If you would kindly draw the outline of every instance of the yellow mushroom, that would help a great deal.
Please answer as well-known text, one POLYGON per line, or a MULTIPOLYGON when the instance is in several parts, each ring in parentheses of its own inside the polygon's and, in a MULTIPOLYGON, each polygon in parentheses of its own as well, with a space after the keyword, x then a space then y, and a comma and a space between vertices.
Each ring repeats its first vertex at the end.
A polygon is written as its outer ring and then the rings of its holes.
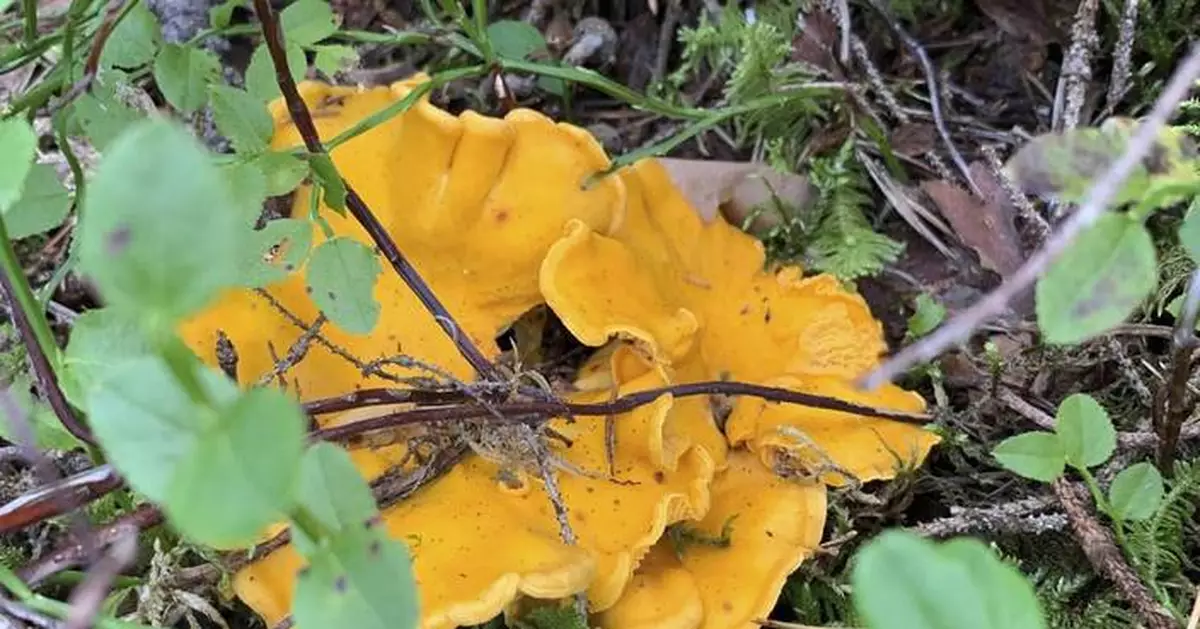
MULTIPOLYGON (((333 149, 330 155, 339 172, 352 185, 468 336, 490 358, 498 354, 493 338, 521 314, 541 302, 537 277, 544 254, 560 236, 565 222, 573 218, 606 233, 621 223, 624 204, 624 185, 615 177, 585 188, 584 179, 610 164, 599 144, 583 130, 553 121, 530 110, 515 110, 501 120, 467 112, 455 117, 420 99, 406 112, 333 149)), ((382 311, 371 335, 350 334, 329 323, 322 330, 333 343, 364 362, 406 353, 463 379, 474 375, 445 333, 398 276, 389 269, 380 275, 374 294, 382 311)), ((274 363, 267 344, 283 355, 303 332, 260 295, 236 288, 182 327, 183 338, 206 360, 214 355, 218 331, 224 331, 239 353, 239 380, 246 385, 270 371, 274 363)), ((371 115, 403 99, 424 76, 389 87, 353 88, 306 82, 299 86, 323 140, 328 140, 371 115)), ((369 386, 386 386, 389 382, 377 377, 364 377, 359 369, 315 343, 309 357, 287 373, 304 383, 307 397, 326 397, 369 386)), ((311 323, 319 313, 306 293, 302 268, 265 290, 302 321, 311 323)), ((271 147, 283 150, 302 143, 281 102, 272 104, 276 130, 271 147)), ((321 213, 337 236, 348 236, 374 246, 353 217, 326 210, 321 213)), ((295 195, 294 215, 308 216, 310 186, 302 186, 295 195)), ((313 225, 314 247, 325 240, 321 229, 313 225)), ((425 371, 396 368, 400 374, 427 376, 425 371)))
MULTIPOLYGON (((604 348, 579 370, 570 402, 599 403, 621 394, 720 377, 771 384, 905 410, 924 408, 920 398, 892 387, 879 394, 858 394, 847 383, 876 362, 884 348, 879 325, 860 298, 845 291, 830 277, 803 278, 796 267, 764 273, 762 244, 721 221, 704 224, 653 160, 643 161, 586 187, 583 181, 610 164, 594 139, 581 130, 521 109, 497 120, 469 112, 453 117, 421 99, 409 110, 332 150, 333 161, 471 339, 491 359, 499 353, 493 337, 530 308, 547 302, 581 342, 604 348), (609 343, 615 335, 633 343, 609 343)), ((770 469, 784 453, 815 468, 824 459, 859 478, 886 478, 897 458, 919 463, 937 439, 913 426, 747 400, 737 401, 723 434, 707 398, 665 396, 612 418, 613 444, 603 418, 555 419, 550 426, 571 443, 545 441, 575 544, 567 544, 538 468, 518 455, 505 460, 474 453, 409 498, 383 510, 386 527, 412 548, 424 628, 439 629, 487 621, 522 596, 557 600, 587 591, 590 609, 605 627, 673 627, 740 628, 768 611, 786 577, 816 547, 824 520, 824 484, 780 479, 770 469), (663 532, 674 523, 714 536, 735 515, 729 546, 690 545, 676 558, 663 532), (798 431, 813 443, 787 441, 798 431)), ((273 368, 272 354, 286 351, 318 315, 299 271, 265 289, 270 300, 246 289, 231 290, 180 329, 184 339, 203 360, 216 365, 216 343, 223 332, 239 355, 238 380, 248 385, 273 368)), ((384 272, 374 290, 382 312, 371 334, 351 334, 328 323, 321 333, 342 351, 366 362, 403 353, 463 380, 474 375, 429 313, 395 274, 384 272)), ((329 139, 405 97, 425 76, 383 88, 344 88, 304 82, 300 88, 323 138, 329 139)), ((272 625, 287 614, 296 571, 304 561, 288 545, 249 564, 235 576, 236 593, 272 625)), ((367 374, 322 344, 314 344, 286 378, 306 400, 396 383, 367 374)), ((362 475, 372 479, 405 459, 402 444, 352 452, 362 475)), ((274 104, 276 150, 301 143, 281 103, 274 104)), ((354 219, 322 210, 334 234, 371 243, 354 219)), ((312 189, 303 186, 294 197, 293 215, 306 216, 312 189)), ((326 426, 362 418, 363 410, 324 418, 326 426)), ((403 368, 402 375, 429 375, 418 368, 403 368)), ((326 237, 314 226, 314 244, 326 237)))
MULTIPOLYGON (((655 361, 671 367, 676 383, 723 379, 787 387, 810 393, 850 396, 860 403, 884 409, 912 411, 925 408, 920 397, 890 385, 876 393, 856 394, 848 383, 876 365, 885 347, 881 326, 860 296, 845 291, 832 276, 803 277, 798 266, 765 271, 763 244, 718 218, 706 224, 672 183, 662 164, 645 159, 620 172, 628 194, 624 221, 613 233, 603 234, 578 221, 571 221, 563 238, 552 246, 541 268, 541 287, 547 303, 580 341, 597 346, 614 337, 630 339, 655 361)), ((802 432, 815 425, 827 428, 806 435, 811 442, 793 448, 821 451, 831 465, 863 475, 860 480, 891 477, 898 452, 905 463, 921 461, 938 438, 917 426, 841 414, 835 417, 800 406, 776 404, 764 415, 762 400, 743 398, 734 401, 732 442, 779 453, 780 448, 792 448, 779 434, 782 427, 802 432)))
POLYGON ((613 607, 595 617, 601 629, 637 629, 657 627, 676 629, 752 629, 759 626, 754 620, 765 618, 774 606, 788 576, 819 546, 826 515, 826 488, 816 481, 800 482, 780 478, 749 453, 741 449, 730 454, 728 466, 713 480, 711 506, 706 516, 689 528, 691 535, 702 538, 677 549, 670 537, 661 540, 638 570, 626 594, 613 607))

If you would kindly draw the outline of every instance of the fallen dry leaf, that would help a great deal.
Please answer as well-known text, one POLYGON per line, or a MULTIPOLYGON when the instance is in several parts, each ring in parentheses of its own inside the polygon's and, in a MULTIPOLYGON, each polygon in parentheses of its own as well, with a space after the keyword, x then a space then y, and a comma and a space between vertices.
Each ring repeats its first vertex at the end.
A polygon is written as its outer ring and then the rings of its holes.
POLYGON ((1012 35, 1029 39, 1040 44, 1063 41, 1060 32, 1049 16, 1044 0, 976 0, 976 4, 980 10, 993 20, 1000 29, 1012 35))
MULTIPOLYGON (((977 252, 983 265, 1006 278, 1021 265, 1023 258, 1014 221, 1014 211, 1010 204, 1006 204, 1003 196, 989 194, 989 199, 980 199, 957 185, 938 180, 923 181, 920 186, 930 197, 961 240, 977 252)), ((972 168, 972 176, 977 180, 986 179, 987 168, 972 168)), ((993 181, 994 188, 999 185, 993 181)))
MULTIPOLYGON (((660 158, 659 162, 665 167, 673 184, 678 188, 706 222, 714 220, 719 212, 731 224, 741 226, 756 208, 770 202, 776 197, 795 210, 806 210, 812 203, 813 191, 808 178, 800 174, 783 173, 765 164, 739 162, 660 158)), ((750 228, 755 230, 772 227, 781 221, 776 213, 767 212, 755 218, 750 228)))
POLYGON ((910 122, 899 125, 890 135, 889 142, 893 151, 898 154, 913 158, 922 157, 926 154, 938 148, 938 140, 936 128, 933 124, 922 122, 910 122))
POLYGON ((829 73, 832 78, 837 79, 844 78, 835 53, 838 46, 839 31, 836 19, 825 11, 817 8, 803 16, 803 24, 793 41, 791 57, 793 61, 802 62, 829 73))

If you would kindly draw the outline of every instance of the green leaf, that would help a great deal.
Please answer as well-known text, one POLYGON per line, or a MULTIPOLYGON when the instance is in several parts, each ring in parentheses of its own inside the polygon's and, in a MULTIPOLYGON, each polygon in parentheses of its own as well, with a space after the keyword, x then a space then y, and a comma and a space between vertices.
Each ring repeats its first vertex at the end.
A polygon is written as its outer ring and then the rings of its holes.
POLYGON ((232 19, 232 14, 236 9, 244 4, 244 0, 226 0, 209 9, 209 16, 211 27, 215 29, 224 29, 228 27, 232 19))
POLYGON ((278 219, 269 222, 260 230, 254 232, 253 245, 249 250, 242 278, 242 285, 250 287, 263 287, 283 280, 302 265, 311 248, 313 226, 307 220, 291 219, 278 219))
POLYGON ((326 154, 313 154, 309 156, 309 160, 314 178, 320 186, 323 195, 322 199, 327 206, 341 214, 345 213, 347 190, 344 181, 336 169, 330 157, 326 154))
POLYGON ((266 196, 277 196, 289 193, 295 189, 308 173, 309 167, 306 161, 289 153, 274 151, 269 151, 256 156, 252 163, 259 168, 266 178, 266 196))
POLYGON ((5 224, 10 239, 16 240, 45 232, 62 224, 71 207, 71 194, 59 179, 55 168, 48 164, 35 164, 29 173, 25 185, 25 192, 18 201, 3 212, 5 224))
POLYGON ((153 71, 156 84, 168 102, 183 114, 189 114, 203 107, 208 101, 208 86, 216 81, 220 75, 220 62, 212 53, 194 46, 183 46, 175 44, 166 44, 156 58, 153 71))
POLYGON ((231 142, 236 153, 255 154, 266 150, 274 132, 274 124, 270 113, 262 100, 242 90, 224 85, 214 85, 209 87, 214 121, 218 128, 231 142))
POLYGON ((110 144, 128 128, 144 120, 145 115, 131 107, 118 95, 118 90, 128 89, 129 81, 126 74, 118 70, 102 70, 92 84, 90 91, 80 96, 72 105, 73 118, 83 132, 96 148, 102 152, 108 149, 110 144))
POLYGON ((32 127, 23 117, 15 116, 0 121, 0 154, 5 156, 0 171, 0 211, 7 211, 22 195, 25 182, 31 169, 36 155, 37 137, 32 127))
MULTIPOLYGON (((68 432, 52 409, 35 398, 32 393, 32 381, 28 375, 22 373, 13 377, 12 381, 7 387, 15 405, 23 411, 32 431, 36 445, 40 449, 71 450, 85 445, 68 432)), ((12 424, 13 418, 5 416, 0 411, 0 436, 12 443, 21 443, 21 436, 14 432, 12 424)))
POLYGON ((115 28, 106 41, 100 59, 100 64, 105 67, 133 68, 146 64, 152 60, 162 40, 160 27, 157 19, 144 3, 139 3, 129 11, 115 28))
MULTIPOLYGON (((311 446, 305 454, 301 467, 298 498, 301 504, 324 528, 326 532, 335 535, 356 531, 377 513, 376 504, 369 486, 355 467, 347 452, 333 444, 323 442, 311 446)), ((295 534, 300 554, 311 554, 319 540, 311 540, 298 527, 295 534)))
POLYGON ((298 0, 285 8, 280 15, 280 20, 287 43, 302 46, 309 46, 328 37, 336 32, 337 26, 336 20, 330 4, 325 0, 298 0))
POLYGON ((282 519, 292 507, 303 450, 307 421, 297 404, 278 388, 250 389, 231 405, 218 411, 216 422, 198 433, 193 447, 176 465, 168 511, 180 531, 194 539, 215 547, 239 546, 254 541, 269 525, 282 519))
MULTIPOLYGON (((278 85, 275 69, 267 47, 263 44, 258 46, 253 53, 245 74, 245 85, 250 94, 264 102, 277 98, 281 95, 278 85)), ((294 81, 298 82, 303 79, 307 66, 307 61, 304 51, 300 46, 293 43, 288 43, 285 50, 289 71, 294 81)))
POLYGON ((358 62, 358 53, 352 47, 341 45, 324 45, 312 47, 316 54, 314 60, 314 67, 324 74, 331 77, 337 73, 351 67, 358 62))
MULTIPOLYGON (((1082 202, 1093 183, 1122 155, 1137 129, 1138 123, 1126 118, 1112 118, 1099 128, 1083 128, 1039 136, 1020 148, 1004 167, 1022 190, 1030 194, 1077 203, 1082 202)), ((1140 199, 1153 188, 1176 188, 1200 183, 1200 175, 1192 165, 1196 154, 1195 142, 1182 130, 1168 126, 1159 131, 1156 142, 1146 158, 1135 168, 1113 200, 1116 207, 1140 199)), ((1168 202, 1174 195, 1167 194, 1155 202, 1168 202)))
POLYGON ((851 578, 854 606, 870 629, 1043 629, 1047 626, 1033 587, 1016 568, 1001 561, 981 542, 971 539, 959 539, 939 545, 908 532, 893 530, 882 533, 866 545, 856 556, 851 578))
POLYGON ((1184 248, 1194 263, 1200 263, 1200 196, 1191 203, 1179 228, 1178 233, 1179 242, 1184 248))
POLYGON ((84 311, 73 323, 63 361, 64 372, 61 384, 65 394, 72 403, 84 409, 90 392, 103 386, 112 375, 116 366, 127 361, 150 354, 153 350, 136 318, 108 307, 84 311))
POLYGON ((1024 477, 1045 482, 1051 482, 1060 476, 1064 470, 1066 459, 1058 435, 1049 432, 1035 431, 1014 436, 1003 441, 994 448, 992 454, 1004 468, 1024 477))
POLYGON ((308 566, 298 573, 291 611, 298 627, 354 627, 358 629, 416 629, 419 625, 419 604, 410 554, 402 543, 388 536, 382 526, 361 523, 355 527, 334 535, 308 556, 308 566))
POLYGON ((367 334, 376 326, 380 312, 380 307, 374 296, 374 288, 382 268, 372 249, 353 239, 346 237, 339 237, 327 241, 318 246, 310 258, 307 269, 307 282, 312 300, 334 324, 346 331, 355 334, 367 334))
POLYGON ((173 526, 192 540, 222 549, 250 543, 291 508, 304 441, 306 421, 296 404, 275 388, 257 388, 240 395, 235 383, 196 361, 185 365, 197 374, 211 407, 192 399, 159 356, 148 356, 125 362, 105 385, 89 392, 88 413, 98 440, 113 463, 134 489, 163 507, 173 526))
POLYGON ((523 59, 532 53, 546 48, 546 41, 538 29, 526 22, 518 20, 500 20, 489 25, 486 34, 492 45, 494 51, 498 56, 513 59, 523 59))
POLYGON ((1039 326, 1047 342, 1058 344, 1078 343, 1102 333, 1123 322, 1154 289, 1157 283, 1157 257, 1152 238, 1142 223, 1122 214, 1108 213, 1103 215, 1089 228, 1082 232, 1038 282, 1036 289, 1037 313, 1039 326))
POLYGON ((99 164, 90 185, 79 227, 80 268, 93 278, 108 303, 160 322, 178 320, 204 307, 222 289, 236 280, 237 266, 236 253, 250 233, 243 221, 244 214, 206 150, 184 129, 168 121, 152 119, 132 128, 112 145, 99 164))
POLYGON ((1110 515, 1116 519, 1128 521, 1137 521, 1149 519, 1157 510, 1162 501, 1165 491, 1162 476, 1154 465, 1142 461, 1123 470, 1113 479, 1109 491, 1109 499, 1110 515))
POLYGON ((1101 464, 1111 457, 1116 447, 1116 431, 1105 409, 1091 396, 1077 393, 1068 397, 1059 405, 1056 416, 1056 431, 1068 464, 1078 468, 1084 469, 1101 464))
POLYGON ((237 206, 244 211, 243 217, 244 223, 248 228, 254 225, 262 212, 262 205, 267 196, 267 185, 266 176, 253 163, 243 162, 234 162, 220 167, 230 189, 231 194, 237 201, 237 206))
POLYGON ((908 320, 908 335, 912 338, 922 337, 931 332, 945 319, 946 309, 931 296, 925 293, 920 293, 915 300, 915 310, 913 314, 908 320))
MULTIPOLYGON (((105 453, 134 489, 156 503, 166 504, 171 501, 176 468, 194 449, 200 432, 210 430, 218 424, 219 416, 215 410, 201 406, 192 400, 159 356, 151 354, 130 359, 112 366, 104 384, 88 391, 86 405, 92 427, 105 453)), ((206 395, 222 406, 237 399, 238 390, 232 382, 218 373, 203 368, 197 372, 206 395)))

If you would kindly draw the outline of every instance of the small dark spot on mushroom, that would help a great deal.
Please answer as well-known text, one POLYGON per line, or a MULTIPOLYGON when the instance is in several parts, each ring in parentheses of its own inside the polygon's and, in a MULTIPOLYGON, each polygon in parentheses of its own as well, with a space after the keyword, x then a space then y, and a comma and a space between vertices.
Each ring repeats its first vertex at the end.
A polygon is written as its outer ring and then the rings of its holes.
POLYGON ((765 311, 764 318, 764 323, 770 323, 772 316, 770 309, 769 308, 765 311))
POLYGON ((656 471, 654 474, 654 479, 656 483, 661 484, 665 482, 665 474, 661 471, 656 471))
POLYGON ((345 593, 348 588, 348 583, 347 579, 345 575, 340 575, 334 579, 334 588, 336 592, 341 593, 345 593))
POLYGON ((749 313, 750 309, 750 305, 744 305, 741 309, 739 314, 743 316, 749 313))
POLYGON ((733 607, 730 601, 727 600, 722 602, 721 607, 724 612, 729 613, 733 611, 733 607))
POLYGON ((595 489, 592 487, 587 487, 586 490, 587 493, 594 493, 595 489))
POLYGON ((112 255, 118 255, 124 251, 129 245, 132 239, 132 231, 130 227, 126 226, 121 226, 109 233, 106 244, 108 253, 112 255))
POLYGON ((496 211, 496 218, 497 222, 502 222, 506 221, 509 216, 509 211, 504 209, 496 211))
POLYGON ((311 295, 313 291, 312 287, 307 285, 306 284, 305 289, 306 294, 311 295))
POLYGON ((774 535, 772 531, 768 530, 764 533, 770 538, 774 538, 774 535))

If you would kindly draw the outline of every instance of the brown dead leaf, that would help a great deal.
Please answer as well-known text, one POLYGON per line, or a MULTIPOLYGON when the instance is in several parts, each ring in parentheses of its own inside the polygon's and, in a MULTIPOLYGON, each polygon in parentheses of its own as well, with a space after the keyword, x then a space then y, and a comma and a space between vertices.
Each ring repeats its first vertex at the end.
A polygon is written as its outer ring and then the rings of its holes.
POLYGON ((909 157, 916 157, 923 156, 938 147, 938 140, 936 128, 933 124, 921 122, 909 122, 900 125, 892 133, 889 139, 891 148, 895 153, 909 157))
MULTIPOLYGON (((1004 202, 1004 198, 989 194, 990 199, 980 199, 957 185, 938 180, 923 181, 920 186, 932 200, 949 223, 960 240, 977 252, 983 265, 1006 278, 1021 265, 1023 258, 1014 221, 1015 212, 1011 206, 1004 202)), ((980 172, 988 169, 984 168, 972 168, 972 176, 978 181, 985 178, 980 172)))
MULTIPOLYGON (((813 191, 807 177, 798 174, 782 173, 764 164, 739 162, 660 158, 661 162, 668 172, 673 183, 683 193, 705 221, 713 220, 719 211, 731 224, 740 226, 756 207, 769 203, 776 197, 793 208, 800 210, 808 208, 812 201, 813 191)), ((768 228, 779 223, 778 214, 762 213, 751 225, 754 230, 768 228)))
POLYGON ((803 24, 793 41, 791 57, 793 61, 802 62, 829 73, 835 79, 843 78, 835 53, 838 45, 839 29, 835 18, 822 9, 817 8, 803 16, 803 24))
POLYGON ((975 4, 1004 31, 1014 36, 1028 39, 1040 44, 1062 41, 1062 37, 1057 28, 1048 15, 1045 0, 976 0, 975 4))

